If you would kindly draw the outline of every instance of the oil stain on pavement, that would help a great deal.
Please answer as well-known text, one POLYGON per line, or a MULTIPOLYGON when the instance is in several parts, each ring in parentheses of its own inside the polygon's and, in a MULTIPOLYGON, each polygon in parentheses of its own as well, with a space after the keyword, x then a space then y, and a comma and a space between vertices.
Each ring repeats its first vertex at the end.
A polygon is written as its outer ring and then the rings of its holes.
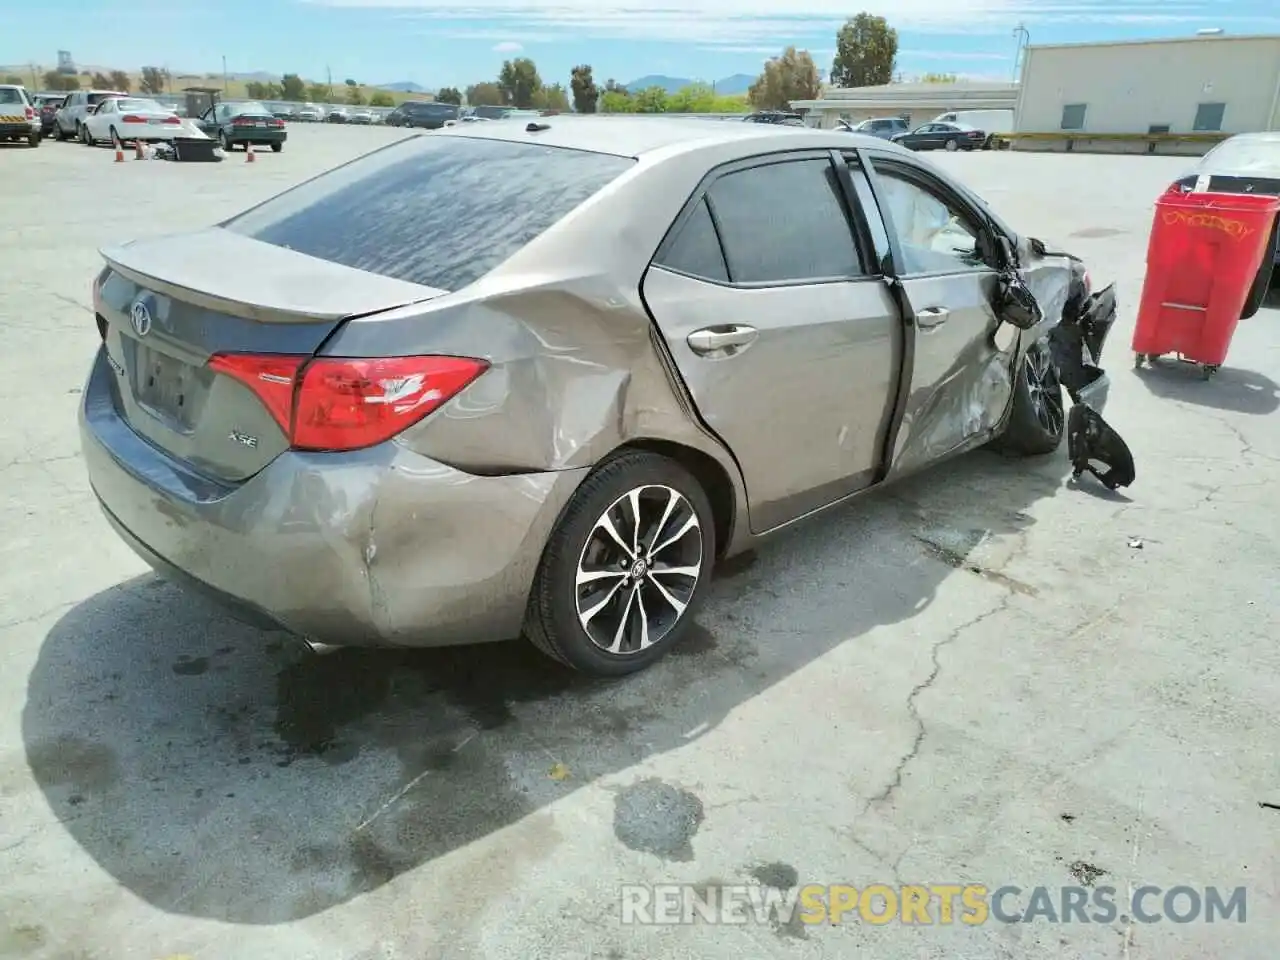
POLYGON ((695 859, 691 841, 705 818, 703 802, 695 795, 656 778, 647 778, 618 791, 615 797, 614 836, 630 850, 651 854, 668 861, 689 862, 695 859))

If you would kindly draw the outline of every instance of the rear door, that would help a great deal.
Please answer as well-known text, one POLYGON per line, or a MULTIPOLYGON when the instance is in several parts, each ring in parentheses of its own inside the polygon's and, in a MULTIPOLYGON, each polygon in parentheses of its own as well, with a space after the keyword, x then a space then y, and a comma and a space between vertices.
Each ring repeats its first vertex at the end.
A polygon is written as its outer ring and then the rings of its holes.
POLYGON ((982 441, 1001 420, 1012 396, 1012 372, 1017 342, 1017 330, 999 324, 993 306, 998 288, 998 255, 993 237, 976 210, 939 178, 910 159, 869 150, 874 187, 893 250, 894 265, 906 295, 911 316, 910 332, 914 339, 909 385, 893 453, 892 474, 908 472, 966 445, 982 441))
POLYGON ((704 423, 727 444, 744 472, 751 530, 765 531, 857 491, 875 481, 899 376, 901 341, 897 309, 848 200, 832 155, 824 150, 776 154, 720 169, 703 185, 677 221, 643 281, 643 294, 704 423))

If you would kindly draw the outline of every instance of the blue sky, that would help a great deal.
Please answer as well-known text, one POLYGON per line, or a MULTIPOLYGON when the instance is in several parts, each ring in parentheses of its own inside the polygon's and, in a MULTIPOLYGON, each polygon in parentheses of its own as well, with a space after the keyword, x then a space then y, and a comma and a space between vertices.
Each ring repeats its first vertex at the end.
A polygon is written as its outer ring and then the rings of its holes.
POLYGON ((56 45, 70 50, 78 64, 138 69, 145 64, 167 64, 173 72, 217 72, 225 55, 229 72, 296 71, 309 79, 324 80, 328 68, 336 82, 349 77, 373 84, 411 80, 432 88, 494 78, 503 59, 522 54, 534 58, 545 81, 566 81, 574 63, 592 63, 599 83, 612 76, 623 83, 651 73, 710 79, 758 71, 763 60, 790 44, 812 51, 820 68, 829 69, 837 27, 860 8, 887 16, 900 35, 900 69, 909 74, 934 71, 1001 79, 1012 76, 1015 25, 1025 23, 1033 44, 1184 35, 1213 25, 1234 33, 1280 32, 1280 7, 1275 0, 864 0, 498 0, 107 0, 90 6, 82 0, 44 0, 37 21, 53 29, 7 30, 0 36, 0 63, 54 64, 56 45))

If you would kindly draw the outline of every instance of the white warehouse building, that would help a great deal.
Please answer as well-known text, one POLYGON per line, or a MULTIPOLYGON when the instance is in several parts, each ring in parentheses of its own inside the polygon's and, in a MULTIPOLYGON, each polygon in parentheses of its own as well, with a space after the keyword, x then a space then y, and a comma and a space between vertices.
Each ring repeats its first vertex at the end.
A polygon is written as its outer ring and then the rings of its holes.
MULTIPOLYGON (((1173 39, 1109 43, 1029 46, 1025 52, 1017 100, 1015 126, 1017 134, 1036 136, 1016 139, 1018 148, 1064 148, 1068 140, 1087 143, 1091 134, 1105 135, 1093 147, 1103 146, 1106 135, 1197 134, 1212 140, 1213 135, 1280 129, 1280 36, 1237 36, 1212 33, 1173 39)), ((1112 141, 1112 149, 1148 149, 1144 143, 1112 141)), ((1203 152, 1208 144, 1187 143, 1180 152, 1203 152)))

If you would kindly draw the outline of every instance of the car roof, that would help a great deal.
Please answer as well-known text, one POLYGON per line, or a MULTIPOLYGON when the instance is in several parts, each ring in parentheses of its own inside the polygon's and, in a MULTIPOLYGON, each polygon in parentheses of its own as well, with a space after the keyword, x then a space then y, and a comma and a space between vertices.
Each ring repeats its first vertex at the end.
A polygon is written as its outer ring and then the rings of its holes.
POLYGON ((742 157, 777 148, 847 149, 860 143, 868 148, 885 149, 885 140, 845 131, 714 120, 650 117, 559 115, 542 119, 537 125, 546 129, 530 132, 527 124, 517 121, 452 127, 430 135, 474 137, 522 142, 536 142, 554 146, 636 158, 661 150, 685 148, 690 151, 727 144, 740 144, 742 157))

